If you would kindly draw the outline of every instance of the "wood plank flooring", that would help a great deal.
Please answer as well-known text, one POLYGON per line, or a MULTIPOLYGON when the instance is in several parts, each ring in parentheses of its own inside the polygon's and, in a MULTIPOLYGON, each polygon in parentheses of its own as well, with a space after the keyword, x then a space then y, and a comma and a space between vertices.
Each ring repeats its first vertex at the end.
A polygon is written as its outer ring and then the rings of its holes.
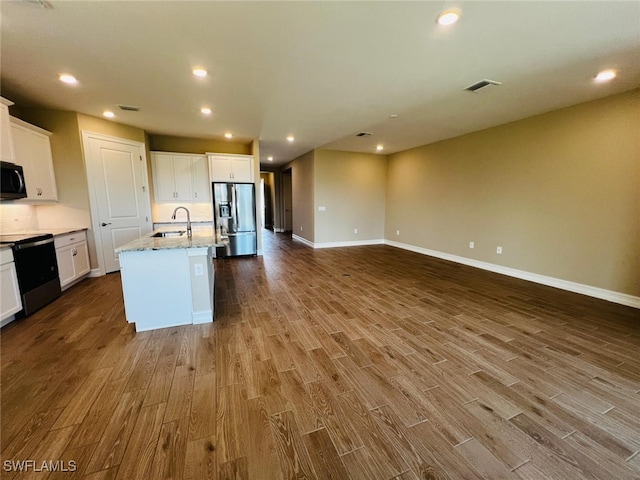
POLYGON ((265 257, 216 260, 216 320, 213 324, 172 328, 137 334, 125 320, 119 274, 86 280, 31 317, 11 324, 1 331, 1 475, 3 479, 293 479, 640 479, 640 311, 384 246, 313 250, 282 235, 265 232, 265 257), (25 460, 57 462, 58 471, 18 472, 10 466, 25 460))

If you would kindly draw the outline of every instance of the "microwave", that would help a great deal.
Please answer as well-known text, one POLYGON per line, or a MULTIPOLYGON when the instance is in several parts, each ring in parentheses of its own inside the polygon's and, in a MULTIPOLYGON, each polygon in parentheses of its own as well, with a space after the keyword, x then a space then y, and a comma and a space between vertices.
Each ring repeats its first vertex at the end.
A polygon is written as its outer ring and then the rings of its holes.
POLYGON ((15 199, 26 198, 27 196, 23 170, 22 166, 7 162, 2 161, 0 164, 1 171, 0 172, 0 199, 15 199))

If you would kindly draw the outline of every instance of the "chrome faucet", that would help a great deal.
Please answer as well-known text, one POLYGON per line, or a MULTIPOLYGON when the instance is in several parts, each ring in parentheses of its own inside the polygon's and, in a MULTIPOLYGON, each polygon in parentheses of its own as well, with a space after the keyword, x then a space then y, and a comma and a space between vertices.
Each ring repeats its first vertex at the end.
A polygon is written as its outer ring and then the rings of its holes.
POLYGON ((176 219, 176 212, 180 209, 186 210, 185 211, 187 215, 187 235, 188 237, 192 237, 192 230, 189 210, 186 207, 180 206, 176 208, 175 209, 171 217, 172 221, 176 219))

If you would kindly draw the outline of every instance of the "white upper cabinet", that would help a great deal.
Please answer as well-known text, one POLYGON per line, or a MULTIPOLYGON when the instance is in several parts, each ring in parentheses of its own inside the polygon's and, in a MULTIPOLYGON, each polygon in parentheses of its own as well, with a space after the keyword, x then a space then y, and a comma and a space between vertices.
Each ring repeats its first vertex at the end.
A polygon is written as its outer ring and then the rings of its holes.
POLYGON ((156 202, 210 202, 210 183, 208 177, 206 156, 176 153, 151 152, 156 202))
POLYGON ((203 154, 202 156, 192 156, 192 164, 193 184, 194 200, 198 202, 204 202, 209 203, 211 200, 211 182, 209 178, 208 158, 203 154))
POLYGON ((15 118, 10 119, 11 130, 15 151, 15 163, 23 167, 28 201, 58 201, 57 191, 50 141, 51 133, 15 118))
POLYGON ((230 155, 208 154, 209 162, 209 170, 212 183, 215 182, 254 183, 253 157, 245 155, 230 155))
POLYGON ((8 107, 14 103, 0 97, 0 160, 12 163, 15 163, 15 155, 13 139, 11 133, 10 116, 8 107))

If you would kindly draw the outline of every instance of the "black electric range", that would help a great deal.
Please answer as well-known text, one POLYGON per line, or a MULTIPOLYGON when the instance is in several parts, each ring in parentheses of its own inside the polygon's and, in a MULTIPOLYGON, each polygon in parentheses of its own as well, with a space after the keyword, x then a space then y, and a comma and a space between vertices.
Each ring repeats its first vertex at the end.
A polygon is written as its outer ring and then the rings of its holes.
POLYGON ((27 316, 59 297, 61 293, 60 283, 53 234, 33 234, 23 233, 21 234, 0 235, 0 246, 8 246, 12 248, 23 309, 16 314, 16 318, 27 316))

